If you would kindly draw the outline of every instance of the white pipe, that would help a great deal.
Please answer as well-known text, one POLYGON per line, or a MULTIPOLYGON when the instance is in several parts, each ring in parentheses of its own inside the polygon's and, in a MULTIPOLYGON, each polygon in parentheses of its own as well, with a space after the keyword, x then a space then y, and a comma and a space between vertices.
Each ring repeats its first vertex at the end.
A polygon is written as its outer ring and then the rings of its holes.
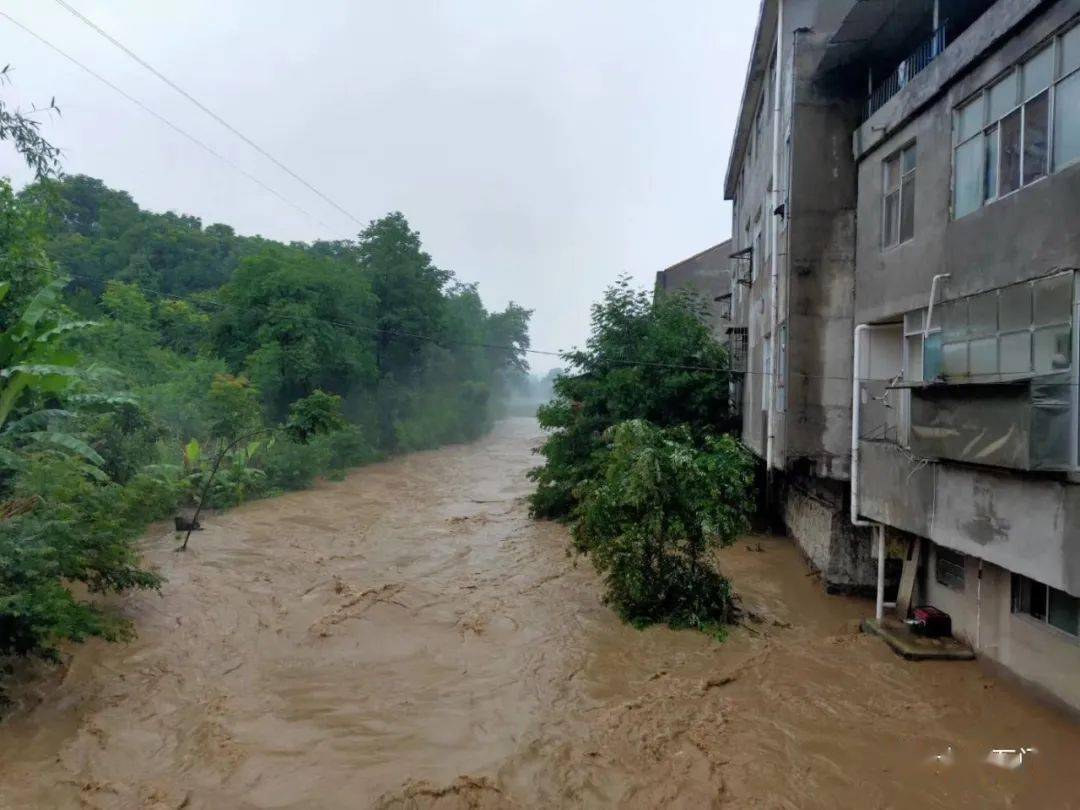
POLYGON ((779 336, 778 323, 778 274, 779 270, 778 223, 776 211, 779 207, 779 186, 780 128, 783 51, 784 0, 778 0, 776 32, 773 102, 773 130, 771 212, 771 244, 772 250, 770 276, 771 315, 770 320, 770 374, 767 419, 766 471, 769 475, 774 465, 776 422, 775 409, 778 376, 779 336))
POLYGON ((879 524, 877 527, 878 540, 877 545, 878 550, 877 573, 876 608, 875 614, 878 625, 882 622, 884 614, 884 590, 885 568, 885 526, 879 524))
POLYGON ((978 650, 981 648, 981 594, 983 574, 983 561, 980 557, 979 562, 977 580, 977 613, 975 643, 975 649, 978 650))
POLYGON ((923 336, 924 340, 928 337, 930 330, 936 295, 939 280, 951 277, 949 273, 933 275, 927 315, 924 324, 923 336))
POLYGON ((869 324, 859 324, 854 328, 853 347, 852 391, 850 490, 850 515, 852 526, 875 526, 872 522, 859 519, 859 467, 860 463, 859 428, 861 413, 860 371, 861 367, 861 338, 863 333, 869 329, 869 324))

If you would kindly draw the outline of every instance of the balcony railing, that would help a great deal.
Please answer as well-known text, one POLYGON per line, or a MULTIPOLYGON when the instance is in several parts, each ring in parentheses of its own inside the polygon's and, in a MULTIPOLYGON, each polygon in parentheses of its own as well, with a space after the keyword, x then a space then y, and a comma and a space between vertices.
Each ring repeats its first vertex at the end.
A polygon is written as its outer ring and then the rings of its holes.
POLYGON ((748 327, 733 326, 728 328, 728 347, 730 371, 735 374, 744 374, 747 370, 748 336, 748 327))
POLYGON ((888 77, 873 90, 867 99, 864 110, 864 120, 871 116, 910 82, 912 78, 923 70, 944 50, 948 43, 948 22, 946 21, 934 32, 930 38, 924 41, 890 73, 888 77))

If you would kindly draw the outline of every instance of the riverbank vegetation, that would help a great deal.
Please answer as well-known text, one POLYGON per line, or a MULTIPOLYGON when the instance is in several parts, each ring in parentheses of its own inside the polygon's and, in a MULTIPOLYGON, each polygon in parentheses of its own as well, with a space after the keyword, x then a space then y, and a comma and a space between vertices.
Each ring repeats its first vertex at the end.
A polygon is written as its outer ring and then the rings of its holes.
POLYGON ((35 121, 0 104, 0 146, 13 145, 37 174, 38 180, 19 192, 0 179, 0 653, 55 655, 59 642, 95 636, 122 638, 131 628, 81 594, 161 587, 160 577, 140 566, 134 540, 147 524, 195 504, 206 488, 208 505, 220 507, 310 485, 318 475, 339 476, 345 469, 393 454, 476 438, 492 426, 503 392, 526 371, 529 312, 514 304, 494 313, 484 309, 478 289, 435 265, 402 213, 393 213, 373 222, 354 240, 289 244, 237 234, 225 224, 205 225, 194 216, 143 211, 129 195, 86 176, 57 176, 57 152, 39 136, 35 121), (221 451, 231 445, 210 488, 203 486, 221 451))
POLYGON ((729 583, 712 567, 711 554, 746 528, 751 510, 752 460, 745 448, 732 436, 726 352, 710 335, 701 302, 686 294, 654 298, 624 278, 610 287, 592 310, 592 331, 584 349, 565 354, 569 369, 555 379, 553 400, 539 409, 538 418, 549 433, 540 451, 546 462, 529 473, 538 486, 530 500, 533 515, 570 521, 576 551, 589 556, 604 579, 607 601, 627 620, 639 625, 656 622, 715 631, 730 617, 731 605, 729 583))

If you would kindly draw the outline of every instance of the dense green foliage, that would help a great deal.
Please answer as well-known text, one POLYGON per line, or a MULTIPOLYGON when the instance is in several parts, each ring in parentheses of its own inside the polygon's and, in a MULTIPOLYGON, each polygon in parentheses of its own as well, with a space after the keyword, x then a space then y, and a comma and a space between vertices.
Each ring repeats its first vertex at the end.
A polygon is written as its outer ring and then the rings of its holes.
POLYGON ((623 279, 610 287, 592 310, 592 330, 585 349, 564 355, 571 367, 554 378, 552 401, 540 407, 538 417, 549 434, 539 450, 546 462, 529 473, 538 485, 530 500, 534 516, 570 519, 577 551, 589 555, 606 583, 606 598, 625 619, 639 625, 661 621, 677 627, 716 628, 727 619, 730 607, 729 585, 712 565, 711 552, 729 541, 747 525, 752 469, 749 453, 725 432, 729 430, 727 356, 708 331, 702 302, 687 294, 653 298, 623 279))
POLYGON ((584 482, 573 532, 576 550, 590 555, 607 586, 607 598, 625 619, 639 625, 663 621, 673 626, 715 630, 728 620, 731 606, 729 585, 710 563, 710 554, 746 528, 753 469, 748 452, 731 436, 705 437, 698 442, 687 426, 662 430, 643 420, 631 420, 618 424, 608 432, 610 447, 600 477, 584 482))
POLYGON ((512 304, 500 312, 487 312, 474 285, 460 284, 423 251, 419 236, 397 212, 372 223, 355 241, 281 244, 186 216, 145 212, 127 195, 89 177, 53 177, 57 154, 37 133, 36 122, 0 105, 0 141, 11 141, 39 178, 19 193, 0 177, 0 653, 55 654, 57 642, 94 635, 120 639, 129 628, 84 594, 161 587, 158 576, 140 567, 134 539, 149 522, 198 505, 205 490, 207 505, 220 507, 298 487, 395 452, 476 438, 492 425, 501 395, 524 374, 530 312, 512 304))
POLYGON ((554 380, 554 399, 537 412, 542 426, 551 431, 541 450, 546 463, 531 473, 538 486, 531 499, 533 513, 538 517, 569 518, 578 502, 577 486, 597 476, 606 452, 605 431, 622 421, 641 418, 661 427, 687 425, 696 435, 729 430, 727 356, 706 327, 702 302, 679 294, 654 300, 647 292, 634 289, 625 277, 606 290, 602 300, 592 307, 592 330, 585 349, 566 353, 570 369, 554 380))

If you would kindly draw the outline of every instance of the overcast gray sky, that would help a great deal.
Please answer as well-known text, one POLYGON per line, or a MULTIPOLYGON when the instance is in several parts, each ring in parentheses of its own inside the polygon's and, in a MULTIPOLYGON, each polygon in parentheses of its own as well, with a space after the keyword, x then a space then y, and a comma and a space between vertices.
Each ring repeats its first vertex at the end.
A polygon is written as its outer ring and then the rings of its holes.
MULTIPOLYGON (((465 281, 476 281, 489 309, 513 300, 534 309, 533 347, 564 350, 587 335, 589 303, 622 271, 651 286, 655 271, 728 237, 731 220, 722 185, 758 0, 189 0, 67 0, 364 222, 395 209, 404 212, 436 261, 465 281)), ((352 237, 357 226, 227 132, 51 0, 0 0, 1 9, 204 141, 325 223, 306 217, 225 166, 0 17, 0 63, 11 63, 13 84, 3 90, 6 99, 26 107, 55 97, 63 115, 47 122, 44 133, 64 150, 64 170, 98 176, 152 210, 175 210, 281 240, 352 237)), ((10 150, 0 151, 0 173, 26 181, 10 150)), ((533 356, 533 370, 545 371, 557 361, 533 356)))

